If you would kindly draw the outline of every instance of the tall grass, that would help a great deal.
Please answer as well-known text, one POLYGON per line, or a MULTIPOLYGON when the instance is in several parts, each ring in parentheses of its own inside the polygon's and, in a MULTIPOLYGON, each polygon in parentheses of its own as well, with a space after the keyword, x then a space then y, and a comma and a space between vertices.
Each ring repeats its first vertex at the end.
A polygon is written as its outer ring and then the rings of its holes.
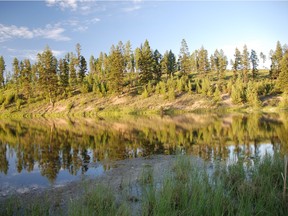
MULTIPOLYGON (((88 186, 83 196, 77 197, 67 201, 67 211, 62 212, 63 215, 133 215, 155 215, 288 215, 288 198, 287 193, 283 196, 284 179, 282 175, 284 171, 284 160, 279 154, 267 155, 260 159, 255 160, 253 165, 248 165, 240 161, 230 165, 224 164, 214 164, 214 168, 210 168, 203 163, 193 162, 189 156, 181 156, 174 161, 172 166, 165 172, 165 176, 161 176, 153 170, 153 167, 145 166, 139 176, 136 185, 139 192, 133 195, 133 199, 129 198, 129 193, 131 184, 125 184, 121 182, 121 189, 110 188, 110 186, 99 185, 92 189, 88 186), (135 212, 135 202, 139 202, 140 209, 135 212)), ((25 206, 20 202, 11 202, 1 205, 0 215, 51 215, 51 207, 47 204, 31 203, 25 206)))

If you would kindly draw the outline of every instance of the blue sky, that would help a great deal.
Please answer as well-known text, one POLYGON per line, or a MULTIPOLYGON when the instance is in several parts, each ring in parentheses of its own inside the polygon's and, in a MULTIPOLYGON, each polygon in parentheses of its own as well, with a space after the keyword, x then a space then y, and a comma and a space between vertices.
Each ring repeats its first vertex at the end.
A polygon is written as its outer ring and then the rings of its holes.
POLYGON ((269 51, 275 48, 278 39, 282 44, 288 43, 288 30, 287 26, 288 14, 288 1, 282 1, 208 1, 148 1, 142 0, 126 1, 56 0, 48 0, 46 1, 0 1, 0 55, 4 56, 8 70, 11 70, 11 63, 14 56, 20 59, 29 58, 35 61, 37 53, 43 51, 47 45, 53 50, 54 54, 59 58, 68 52, 75 51, 75 44, 80 43, 82 47, 82 53, 88 61, 92 53, 96 58, 101 50, 108 53, 112 44, 117 44, 120 40, 124 43, 129 39, 134 49, 148 39, 152 49, 157 49, 162 53, 170 49, 178 56, 181 41, 184 37, 188 44, 190 52, 203 46, 212 54, 216 48, 222 48, 230 60, 237 46, 242 52, 243 45, 247 43, 248 49, 255 49, 259 56, 260 50, 269 57, 269 51))

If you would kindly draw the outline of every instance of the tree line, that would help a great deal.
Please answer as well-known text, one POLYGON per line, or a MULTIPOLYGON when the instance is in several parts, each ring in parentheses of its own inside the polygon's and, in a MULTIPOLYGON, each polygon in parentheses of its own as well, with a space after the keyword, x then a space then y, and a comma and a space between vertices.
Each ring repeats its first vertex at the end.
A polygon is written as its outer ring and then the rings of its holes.
POLYGON ((277 42, 275 51, 271 50, 270 54, 271 64, 268 77, 260 79, 258 66, 261 59, 264 64, 267 57, 261 52, 259 58, 255 50, 249 51, 245 44, 242 52, 236 47, 234 57, 230 62, 233 72, 233 76, 227 76, 228 59, 223 50, 216 49, 214 53, 209 56, 208 52, 203 46, 190 54, 186 39, 182 39, 178 57, 169 49, 162 55, 157 49, 153 50, 147 40, 133 51, 130 41, 124 44, 120 41, 117 45, 112 45, 109 54, 101 52, 97 58, 91 56, 89 60, 89 72, 87 60, 81 53, 81 47, 78 43, 74 52, 67 53, 63 58, 57 59, 49 47, 37 55, 37 61, 32 65, 29 59, 20 60, 15 57, 12 64, 12 75, 4 77, 5 65, 4 57, 0 55, 0 87, 1 91, 0 102, 4 108, 15 102, 18 108, 25 103, 32 103, 38 100, 47 100, 53 105, 58 100, 70 97, 76 94, 94 92, 97 97, 104 97, 108 95, 118 95, 129 92, 133 92, 148 97, 153 94, 162 94, 172 100, 181 92, 198 93, 213 97, 216 102, 221 100, 220 95, 224 93, 229 93, 234 103, 248 102, 255 105, 259 104, 259 95, 268 94, 273 91, 288 92, 288 50, 287 45, 281 46, 280 41, 277 42))

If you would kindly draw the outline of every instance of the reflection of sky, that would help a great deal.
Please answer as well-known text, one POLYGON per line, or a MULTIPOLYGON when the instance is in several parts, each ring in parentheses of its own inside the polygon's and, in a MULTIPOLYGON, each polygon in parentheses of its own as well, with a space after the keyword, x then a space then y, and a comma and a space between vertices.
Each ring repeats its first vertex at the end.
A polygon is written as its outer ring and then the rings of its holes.
POLYGON ((245 155, 248 155, 248 158, 255 157, 262 157, 267 154, 268 154, 272 155, 274 151, 273 146, 272 144, 268 143, 264 143, 262 144, 257 144, 257 148, 255 151, 255 146, 253 145, 245 146, 247 145, 238 145, 238 147, 240 151, 238 151, 240 153, 237 153, 237 152, 236 146, 232 146, 234 145, 228 147, 229 151, 229 160, 232 162, 238 161, 239 157, 245 158, 245 155))
POLYGON ((42 176, 37 162, 35 162, 33 170, 29 172, 23 168, 20 174, 17 170, 17 158, 15 152, 7 146, 7 150, 6 155, 9 165, 8 171, 6 176, 4 173, 0 172, 0 196, 9 192, 16 191, 24 191, 28 189, 42 188, 52 186, 60 186, 66 183, 79 180, 84 178, 91 177, 95 177, 100 175, 105 171, 102 165, 95 167, 90 167, 85 174, 81 174, 81 166, 76 175, 72 175, 68 170, 60 169, 56 179, 52 185, 49 181, 45 176, 42 176))

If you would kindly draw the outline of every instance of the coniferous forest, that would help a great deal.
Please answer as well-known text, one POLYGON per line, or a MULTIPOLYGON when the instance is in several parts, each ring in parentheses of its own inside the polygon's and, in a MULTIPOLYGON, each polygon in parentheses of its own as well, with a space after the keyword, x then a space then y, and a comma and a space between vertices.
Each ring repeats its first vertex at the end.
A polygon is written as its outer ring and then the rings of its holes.
POLYGON ((191 53, 184 38, 181 43, 179 56, 169 50, 162 54, 156 49, 152 49, 147 40, 133 51, 130 41, 124 44, 120 41, 117 45, 112 45, 109 53, 100 53, 98 57, 91 56, 88 61, 81 53, 81 47, 78 43, 74 52, 67 53, 63 58, 56 59, 49 47, 37 55, 37 61, 32 64, 29 59, 20 59, 14 58, 11 72, 7 72, 4 57, 0 57, 0 103, 2 111, 9 108, 19 110, 23 107, 41 101, 53 106, 58 101, 67 99, 76 95, 90 93, 96 98, 104 98, 110 96, 119 96, 128 94, 142 98, 147 98, 153 95, 162 95, 166 99, 172 101, 184 94, 197 94, 207 97, 216 104, 220 104, 223 94, 229 95, 234 105, 244 104, 250 107, 260 108, 263 104, 261 99, 276 95, 282 97, 278 105, 283 108, 287 107, 288 101, 288 50, 287 45, 282 45, 278 40, 275 50, 271 50, 269 56, 251 49, 244 45, 242 49, 235 48, 234 58, 229 60, 222 49, 216 49, 214 53, 209 53, 203 46, 191 53), (259 64, 264 65, 268 58, 271 60, 270 68, 259 68, 259 64))

